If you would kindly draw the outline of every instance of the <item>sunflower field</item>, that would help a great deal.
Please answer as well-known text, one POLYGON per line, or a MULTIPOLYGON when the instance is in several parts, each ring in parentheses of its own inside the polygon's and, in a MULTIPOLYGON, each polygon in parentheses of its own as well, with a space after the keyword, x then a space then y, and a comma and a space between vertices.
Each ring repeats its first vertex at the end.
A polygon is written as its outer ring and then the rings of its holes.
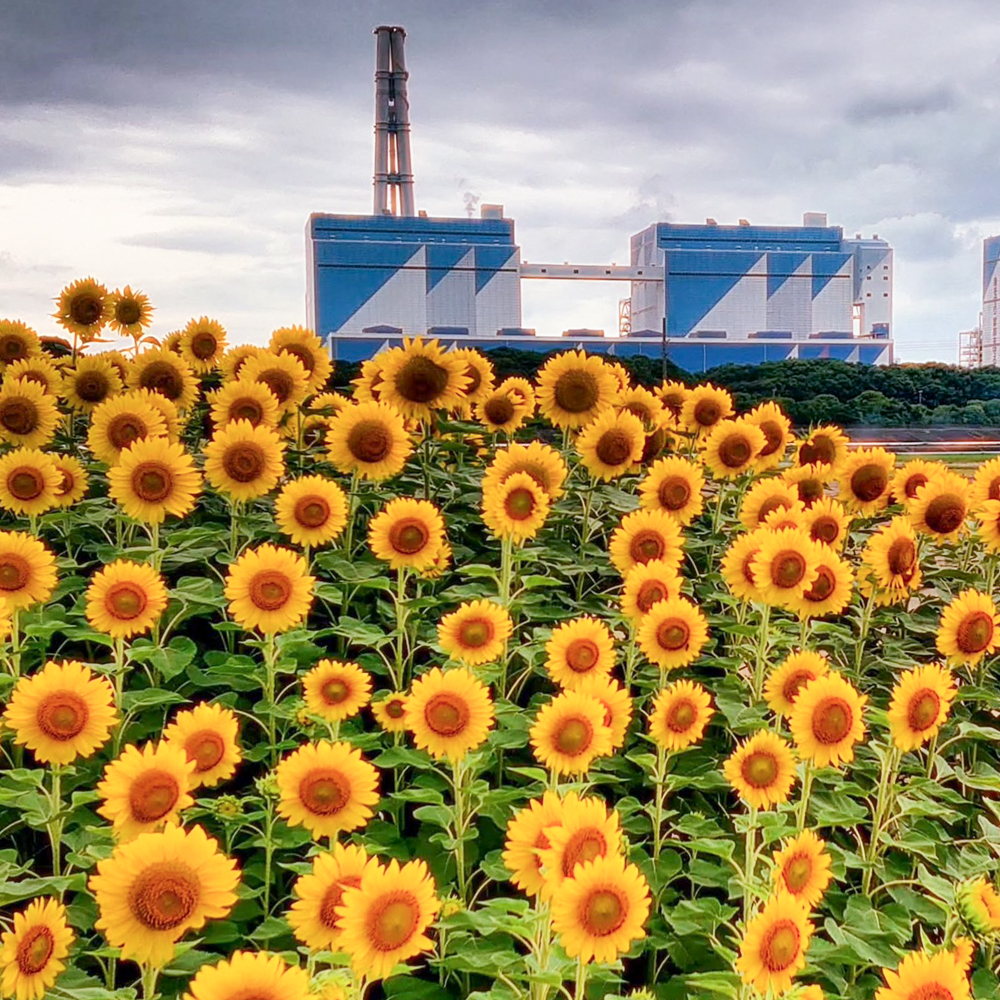
POLYGON ((147 334, 152 311, 145 295, 83 279, 63 289, 55 316, 68 336, 62 347, 15 320, 0 321, 0 828, 0 994, 20 1000, 581 1000, 615 999, 963 1000, 998 997, 1000 964, 1000 616, 993 598, 1000 558, 1000 457, 985 462, 970 480, 945 465, 849 444, 837 426, 815 426, 798 436, 774 402, 737 415, 730 394, 712 385, 637 387, 614 361, 573 351, 551 356, 534 379, 496 379, 488 356, 415 339, 366 361, 349 397, 330 390, 331 362, 318 337, 300 326, 275 331, 268 347, 229 346, 224 328, 204 316, 158 341, 147 334))

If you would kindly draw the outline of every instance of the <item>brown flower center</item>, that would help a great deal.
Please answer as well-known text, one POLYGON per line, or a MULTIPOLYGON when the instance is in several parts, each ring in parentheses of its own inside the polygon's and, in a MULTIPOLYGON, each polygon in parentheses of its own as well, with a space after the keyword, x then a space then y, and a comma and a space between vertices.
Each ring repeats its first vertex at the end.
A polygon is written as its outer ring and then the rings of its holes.
POLYGON ((556 405, 561 409, 572 414, 583 413, 595 406, 599 400, 600 392, 598 382, 589 370, 570 370, 560 376, 555 384, 553 394, 556 405))
POLYGON ((109 394, 111 385, 107 377, 103 372, 90 370, 78 373, 74 376, 73 384, 76 395, 86 403, 95 404, 103 401, 109 394))
POLYGON ((425 405, 432 403, 447 390, 449 382, 449 373, 447 369, 439 365, 426 356, 414 356, 405 362, 395 377, 394 384, 396 391, 409 402, 425 405))
POLYGON ((430 543, 430 533, 428 527, 421 519, 413 517, 408 517, 399 520, 392 524, 389 531, 389 543, 395 552, 405 555, 414 555, 420 552, 430 543))
POLYGON ((148 824, 157 822, 167 816, 175 807, 181 793, 177 780, 171 773, 153 767, 139 775, 133 782, 129 791, 129 804, 132 817, 140 823, 148 824))
POLYGON ((359 461, 369 463, 376 463, 384 460, 391 450, 393 441, 390 429, 386 424, 376 420, 364 420, 357 423, 351 428, 347 437, 347 447, 353 457, 359 461))
POLYGON ((904 492, 907 498, 911 499, 915 499, 918 489, 929 481, 927 475, 923 473, 915 473, 906 478, 904 485, 904 492))
POLYGON ((331 768, 315 768, 299 782, 299 798, 304 808, 312 814, 322 816, 330 816, 339 812, 350 802, 352 789, 351 784, 344 774, 331 768))
POLYGON ((593 827, 586 827, 574 832, 567 841, 562 856, 562 873, 564 877, 571 877, 577 865, 605 855, 608 849, 608 844, 600 829, 593 827))
POLYGON ((115 320, 124 326, 130 326, 139 322, 142 317, 142 311, 140 305, 135 299, 129 298, 125 298, 117 301, 114 308, 115 320))
POLYGON ((473 618, 462 622, 459 631, 459 642, 462 647, 472 649, 478 649, 488 644, 494 638, 494 628, 491 622, 485 618, 473 618))
POLYGON ((0 555, 0 590, 11 592, 23 590, 28 584, 32 576, 30 567, 27 561, 18 555, 9 552, 0 555))
POLYGON ((0 337, 0 360, 8 363, 29 357, 29 346, 27 341, 16 334, 10 333, 0 337))
POLYGON ((753 561, 758 553, 760 549, 754 549, 746 554, 741 567, 742 574, 745 582, 752 587, 757 586, 753 575, 751 566, 753 561))
POLYGON ((806 886, 812 876, 813 866, 811 859, 806 855, 798 854, 787 860, 783 868, 782 876, 786 886, 792 894, 797 894, 806 886))
POLYGON ((292 395, 295 390, 295 379, 286 371, 279 368, 264 369, 256 375, 256 380, 266 385, 274 394, 280 404, 284 404, 292 395))
POLYGON ((137 440, 147 437, 149 432, 145 422, 138 414, 130 413, 122 413, 115 416, 107 423, 106 436, 110 444, 119 451, 129 446, 137 440))
POLYGON ((418 929, 420 912, 419 903, 412 893, 404 890, 397 890, 389 893, 377 901, 369 912, 366 924, 366 942, 377 951, 389 952, 401 947, 408 942, 418 929))
POLYGON ((657 497, 661 506, 665 509, 671 511, 681 510, 690 500, 692 491, 690 482, 680 475, 672 475, 664 478, 657 489, 657 497))
POLYGON ((62 497, 73 492, 76 484, 76 479, 72 472, 66 467, 60 466, 57 471, 60 473, 60 482, 56 488, 56 495, 62 497))
POLYGON ((718 423, 722 416, 722 408, 716 400, 712 399, 701 399, 696 404, 693 410, 693 416, 696 423, 705 429, 713 426, 718 423))
POLYGON ((351 693, 351 687, 344 679, 339 677, 329 679, 321 686, 320 691, 322 698, 327 704, 335 706, 340 704, 347 700, 351 693))
POLYGON ((384 709, 387 716, 393 719, 401 719, 405 714, 405 706, 401 699, 395 698, 391 698, 385 704, 384 709))
POLYGON ((502 427, 514 418, 516 410, 515 405, 508 395, 504 394, 491 396, 484 404, 483 409, 484 415, 491 424, 502 427))
POLYGON ((770 972, 782 972, 794 963, 798 955, 800 946, 800 931, 792 920, 782 920, 775 923, 766 933, 760 947, 761 961, 770 972))
POLYGON ((511 490, 504 499, 504 511, 509 519, 519 521, 527 520, 534 513, 536 506, 536 498, 528 487, 519 486, 511 490))
POLYGON ((633 440, 626 431, 620 428, 612 428, 601 435, 595 447, 595 452, 599 460, 605 465, 616 467, 631 462, 633 446, 633 440))
POLYGON ((683 393, 677 392, 667 392, 660 397, 663 404, 675 417, 679 417, 682 409, 685 397, 683 393))
POLYGON ((224 739, 218 732, 212 729, 204 729, 196 732, 187 737, 184 744, 184 749, 187 759, 195 762, 195 773, 199 774, 212 770, 222 761, 226 748, 224 739))
POLYGON ((263 419, 264 411, 259 401, 249 396, 244 396, 233 400, 228 409, 228 417, 230 421, 246 420, 253 426, 258 426, 263 419))
POLYGON ((804 597, 808 602, 819 603, 825 601, 836 591, 836 578, 832 570, 827 565, 820 565, 817 578, 810 588, 805 591, 804 597))
POLYGON ((894 576, 907 576, 915 565, 916 557, 916 550, 914 542, 910 539, 905 537, 901 537, 894 540, 888 549, 886 559, 890 573, 894 576))
POLYGON ((292 596, 293 590, 292 583, 286 574, 278 570, 262 570, 254 575, 249 586, 249 595, 251 600, 256 607, 265 611, 274 611, 285 606, 292 596))
POLYGON ((986 650, 992 641, 995 627, 992 616, 983 611, 977 611, 968 615, 959 623, 956 633, 956 643, 963 654, 977 654, 986 650))
POLYGON ((659 647, 667 651, 676 651, 686 648, 691 634, 689 624, 680 618, 668 618, 659 625, 656 631, 656 640, 659 647))
POLYGON ((720 462, 728 469, 739 469, 751 461, 754 455, 754 449, 748 437, 742 434, 733 433, 725 437, 719 445, 718 453, 720 462))
POLYGON ((150 461, 139 464, 133 471, 131 479, 133 492, 141 500, 148 503, 160 503, 164 501, 170 496, 173 486, 173 479, 170 469, 164 464, 154 461, 150 461))
POLYGON ((628 901, 619 893, 610 888, 601 888, 585 897, 581 905, 580 924, 585 928, 588 935, 602 937, 612 934, 624 924, 628 911, 628 901))
POLYGON ((199 330, 192 337, 190 341, 190 349, 192 354, 201 361, 205 361, 213 357, 218 352, 218 340, 214 333, 208 330, 199 330))
POLYGON ((657 603, 669 597, 669 593, 662 581, 651 579, 643 582, 640 586, 636 595, 636 604, 641 613, 645 614, 657 603))
POLYGON ((580 637, 572 640, 568 645, 565 651, 565 663, 575 673, 584 674, 593 669, 600 659, 600 650, 597 644, 592 639, 580 637))
POLYGON ((926 688, 915 693, 911 698, 907 707, 907 719, 909 727, 916 732, 921 732, 933 726, 938 718, 942 701, 936 691, 926 688))
POLYGON ((314 370, 316 366, 316 360, 312 352, 305 344, 283 344, 278 353, 286 353, 297 359, 302 365, 307 374, 311 374, 314 370))
POLYGON ((126 581, 114 583, 108 590, 105 597, 105 607, 107 612, 116 619, 125 621, 134 619, 143 613, 147 605, 147 595, 141 587, 134 583, 126 581))
POLYGON ((852 495, 860 501, 866 503, 872 502, 880 498, 885 492, 889 484, 889 473, 885 467, 876 463, 869 463, 861 466, 852 473, 850 480, 850 488, 852 495))
POLYGON ((817 434, 802 444, 799 454, 799 462, 803 465, 817 464, 826 465, 833 464, 837 456, 836 442, 830 437, 824 434, 817 434))
POLYGON ((741 775, 746 784, 756 789, 769 788, 776 780, 779 773, 779 766, 776 758, 772 752, 758 750, 747 755, 742 764, 741 775))
POLYGON ((805 507, 810 508, 813 503, 822 498, 825 491, 825 487, 823 481, 817 477, 810 477, 799 480, 795 484, 799 497, 805 507))
POLYGON ((811 671, 804 669, 798 669, 786 679, 782 689, 782 697, 793 705, 802 687, 811 681, 816 679, 816 675, 811 671))
POLYGON ((465 699, 452 692, 440 692, 429 699, 424 710, 424 718, 427 726, 438 736, 451 737, 458 735, 468 726, 471 718, 470 708, 465 699))
POLYGON ((200 899, 199 877, 185 863, 178 861, 160 861, 148 865, 134 880, 128 890, 128 906, 133 916, 145 927, 154 931, 172 930, 180 926, 195 913, 200 899))
POLYGON ((594 736, 594 728, 588 719, 581 717, 565 719, 554 735, 554 746, 561 753, 568 756, 575 756, 584 752, 591 746, 594 736))
POLYGON ((20 435, 28 435, 37 428, 39 421, 38 411, 34 403, 27 398, 13 396, 0 401, 0 422, 6 430, 13 434, 20 435))
POLYGON ((630 542, 629 553, 633 561, 637 563, 645 564, 652 560, 662 558, 666 551, 666 541, 660 533, 652 529, 643 529, 636 532, 630 542))
POLYGON ((781 448, 785 440, 783 428, 776 422, 769 420, 765 420, 757 425, 765 437, 765 444, 760 453, 761 457, 769 456, 781 448))
POLYGON ((246 441, 235 443, 227 448, 222 455, 221 463, 224 473, 231 479, 239 483, 250 483, 260 478, 265 472, 267 468, 267 459, 262 447, 256 443, 246 441))
POLYGON ((86 701, 73 691, 55 691, 44 697, 36 710, 36 723, 47 738, 60 742, 71 740, 82 732, 88 723, 90 713, 86 701))
POLYGON ((815 708, 812 719, 812 731, 816 740, 823 745, 833 745, 842 741, 850 734, 853 724, 853 711, 847 700, 834 696, 823 699, 815 708))
POLYGON ((326 927, 332 929, 338 928, 338 918, 336 912, 337 907, 341 904, 345 890, 350 887, 356 888, 361 886, 361 877, 353 874, 339 877, 326 891, 320 904, 319 915, 320 922, 326 927))
POLYGON ((683 734, 691 728, 697 719, 697 708, 692 702, 686 699, 681 699, 672 704, 666 714, 665 723, 667 729, 674 733, 683 734))
POLYGON ((315 529, 322 527, 327 523, 330 515, 330 508, 326 499, 316 494, 312 494, 298 498, 293 509, 293 516, 296 522, 303 527, 315 529))
POLYGON ((46 482, 44 477, 39 469, 29 466, 19 466, 12 470, 7 476, 7 488, 14 498, 21 501, 29 501, 37 499, 45 492, 46 482))
POLYGON ((92 326, 99 322, 103 314, 103 299, 91 293, 83 291, 76 294, 71 298, 68 310, 71 320, 78 325, 87 327, 92 326))
POLYGON ((771 579, 774 586, 783 589, 791 589, 800 585, 806 576, 807 564, 803 555, 793 549, 783 550, 776 555, 771 564, 771 579))
POLYGON ((824 544, 831 545, 837 540, 840 534, 840 528, 839 523, 836 518, 828 515, 822 515, 814 520, 810 527, 810 535, 813 540, 824 544))
POLYGON ((171 400, 178 400, 184 393, 184 379, 181 371, 167 360, 158 360, 147 363, 141 370, 139 381, 140 386, 162 395, 171 400))
POLYGON ((53 932, 49 927, 42 925, 36 925, 28 929, 17 945, 16 949, 15 960, 18 972, 26 976, 35 975, 45 968, 54 950, 55 942, 53 932))
POLYGON ((935 533, 944 535, 956 531, 964 522, 967 510, 964 500, 956 494, 946 493, 933 498, 928 505, 925 512, 924 519, 928 528, 935 533))

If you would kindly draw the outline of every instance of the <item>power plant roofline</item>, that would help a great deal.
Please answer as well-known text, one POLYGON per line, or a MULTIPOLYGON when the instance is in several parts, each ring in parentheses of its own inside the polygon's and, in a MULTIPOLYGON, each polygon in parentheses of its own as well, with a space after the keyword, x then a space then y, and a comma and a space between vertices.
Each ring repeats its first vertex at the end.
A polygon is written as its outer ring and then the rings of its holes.
POLYGON ((382 25, 374 29, 376 40, 376 74, 374 193, 374 215, 416 216, 409 136, 409 110, 406 85, 408 74, 405 67, 404 52, 405 31, 402 27, 382 25))

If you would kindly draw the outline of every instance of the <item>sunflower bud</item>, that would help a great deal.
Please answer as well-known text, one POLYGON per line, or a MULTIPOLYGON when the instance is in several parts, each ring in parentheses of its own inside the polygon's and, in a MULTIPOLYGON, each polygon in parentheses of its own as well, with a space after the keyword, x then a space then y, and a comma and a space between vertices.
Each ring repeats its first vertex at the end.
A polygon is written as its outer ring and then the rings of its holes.
POLYGON ((992 935, 1000 931, 1000 898, 994 885, 984 875, 974 879, 968 879, 956 886, 956 902, 959 913, 966 925, 974 932, 980 935, 992 935))

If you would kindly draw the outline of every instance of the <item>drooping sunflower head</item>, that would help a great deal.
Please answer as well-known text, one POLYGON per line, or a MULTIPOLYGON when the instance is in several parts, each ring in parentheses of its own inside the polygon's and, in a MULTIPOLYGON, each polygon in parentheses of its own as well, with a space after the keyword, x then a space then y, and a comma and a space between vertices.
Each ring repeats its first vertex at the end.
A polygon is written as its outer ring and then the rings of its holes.
POLYGON ((307 389, 311 393, 323 390, 333 369, 333 364, 330 354, 313 330, 301 326, 282 327, 273 332, 268 346, 272 352, 289 354, 298 360, 306 372, 307 378, 307 389))
POLYGON ((139 291, 134 291, 127 285, 122 289, 116 289, 109 295, 110 315, 108 322, 112 330, 121 335, 139 338, 152 322, 152 316, 154 309, 146 295, 139 291))
POLYGON ((201 475, 190 456, 180 444, 170 442, 161 436, 138 439, 122 450, 118 463, 108 471, 109 495, 132 518, 154 524, 162 522, 168 514, 183 518, 194 506, 196 498, 201 489, 201 475))
POLYGON ((382 354, 380 361, 380 380, 377 390, 378 398, 394 407, 407 418, 428 420, 435 411, 452 409, 463 403, 470 379, 465 373, 467 365, 465 359, 443 351, 437 340, 425 341, 418 338, 405 340, 403 347, 392 348, 382 354))
POLYGON ((219 491, 236 501, 247 501, 263 496, 271 491, 285 472, 284 443, 275 430, 262 424, 254 425, 245 420, 238 420, 217 428, 204 450, 206 479, 219 491))
POLYGON ((0 507, 21 515, 38 515, 60 504, 58 494, 62 479, 53 457, 36 449, 18 448, 0 457, 0 507))
POLYGON ((613 408, 609 408, 585 426, 577 439, 576 445, 584 465, 594 477, 605 481, 609 481, 636 469, 641 460, 645 442, 645 432, 642 420, 627 410, 618 411, 613 408))
POLYGON ((289 481, 280 491, 275 502, 275 519, 281 531, 296 544, 318 547, 328 544, 339 536, 346 526, 348 518, 348 501, 345 492, 336 482, 319 475, 311 475, 289 481))
POLYGON ((557 774, 585 774, 595 759, 611 752, 611 731, 605 724, 605 708, 596 698, 580 692, 564 691, 541 708, 528 734, 536 759, 557 774))
POLYGON ((287 549, 264 543, 256 549, 248 549, 229 567, 225 588, 230 614, 243 628, 269 634, 283 632, 300 624, 306 617, 312 604, 315 579, 309 574, 306 562, 302 556, 287 549))
POLYGON ((764 694, 768 705, 776 714, 787 716, 791 713, 798 695, 804 685, 825 675, 829 669, 827 658, 812 650, 804 650, 790 654, 771 671, 765 683, 764 694))
POLYGON ((959 913, 970 930, 978 935, 991 936, 1000 933, 1000 896, 994 883, 983 876, 965 880, 956 887, 956 901, 959 913))
POLYGON ((970 509, 971 497, 970 483, 964 476, 946 469, 935 474, 924 484, 918 487, 909 507, 909 516, 916 530, 928 535, 939 541, 952 540, 958 537, 963 528, 970 509))
POLYGON ((788 893, 778 893, 769 899, 760 913, 748 922, 735 965, 745 984, 753 984, 761 994, 771 991, 777 996, 791 988, 792 978, 805 964, 805 955, 813 929, 805 904, 788 893))
POLYGON ((432 565, 445 539, 444 521, 437 507, 428 501, 400 497, 391 501, 370 521, 368 534, 369 544, 376 557, 389 563, 390 568, 397 569, 405 567, 420 571, 432 565))
POLYGON ((695 661, 701 654, 708 640, 708 629, 707 620, 701 609, 683 597, 676 597, 657 602, 643 618, 638 629, 637 639, 639 647, 647 658, 661 668, 661 672, 685 666, 695 661))
POLYGON ((381 480, 393 477, 402 471, 413 449, 413 445, 400 412, 388 403, 377 401, 367 401, 344 407, 331 417, 326 439, 330 461, 340 472, 357 473, 362 479, 381 480))
POLYGON ((372 684, 370 676, 355 663, 328 659, 322 659, 302 677, 303 692, 309 712, 328 722, 338 722, 356 715, 371 699, 372 684))
POLYGON ((88 432, 87 443, 96 458, 110 465, 117 464, 123 451, 137 441, 148 438, 167 438, 167 428, 161 412, 130 393, 111 397, 93 408, 88 432))
POLYGON ((212 371, 218 367, 227 346, 227 334, 221 323, 208 317, 203 316, 197 319, 192 318, 183 329, 178 340, 178 347, 180 355, 193 371, 199 374, 204 374, 212 371))
POLYGON ((602 357, 595 355, 588 356, 582 351, 570 351, 551 356, 537 373, 537 397, 540 411, 555 427, 575 429, 587 425, 601 412, 612 405, 620 389, 619 382, 602 357))
POLYGON ((799 754, 818 768, 830 766, 837 767, 843 762, 850 763, 854 757, 854 747, 865 736, 864 709, 869 697, 859 693, 840 673, 830 671, 815 680, 805 683, 799 691, 789 716, 789 726, 799 754))
POLYGON ((111 319, 113 314, 111 298, 105 286, 88 277, 73 282, 62 290, 58 299, 56 311, 53 316, 59 324, 81 342, 85 344, 94 339, 111 319))
POLYGON ((659 560, 678 568, 683 558, 683 539, 677 519, 661 509, 640 509, 625 515, 620 525, 612 534, 609 544, 609 555, 612 563, 623 576, 637 563, 647 563, 653 560, 659 560))
POLYGON ((945 609, 940 620, 936 640, 938 650, 953 663, 975 665, 985 656, 992 654, 1000 643, 1000 617, 995 604, 990 596, 972 589, 963 590, 945 609))
POLYGON ((552 634, 545 647, 547 656, 545 668, 552 680, 564 688, 576 690, 584 677, 590 674, 608 674, 613 669, 615 660, 614 640, 607 625, 598 619, 590 617, 581 617, 561 624, 554 628, 552 634))
POLYGON ((132 364, 127 376, 127 385, 133 389, 145 389, 163 396, 175 404, 179 411, 186 411, 192 408, 198 397, 198 382, 192 369, 180 356, 165 348, 150 348, 140 354, 132 364))
POLYGON ((190 788, 213 787, 231 777, 242 759, 242 752, 238 739, 239 725, 235 712, 221 705, 202 702, 189 709, 178 712, 173 722, 163 730, 163 741, 180 747, 193 767, 189 778, 190 788))
POLYGON ((167 604, 167 592, 162 576, 148 564, 119 559, 94 574, 86 593, 86 616, 92 627, 115 638, 128 638, 149 631, 159 619, 167 604))
POLYGON ((489 689, 465 667, 443 671, 435 667, 414 682, 406 702, 405 717, 406 728, 412 732, 418 748, 426 750, 432 757, 458 761, 484 742, 496 718, 489 689))
POLYGON ((955 682, 950 671, 940 664, 929 664, 904 672, 899 678, 893 690, 888 712, 888 719, 894 743, 902 751, 914 750, 934 737, 947 719, 952 702, 957 692, 955 682))
POLYGON ((805 830, 797 836, 786 841, 781 850, 775 851, 773 857, 774 868, 772 875, 777 890, 791 895, 811 909, 817 906, 831 880, 831 857, 827 851, 825 842, 810 830, 805 830))
POLYGON ((38 357, 42 354, 41 343, 37 333, 23 322, 3 319, 0 323, 0 369, 16 361, 38 357))
POLYGON ((510 616, 504 607, 492 601, 479 599, 464 603, 455 611, 443 616, 438 626, 438 641, 443 650, 453 659, 471 666, 492 662, 502 653, 513 628, 510 616))
POLYGON ((720 420, 703 435, 701 445, 703 462, 717 478, 728 479, 736 478, 751 469, 766 443, 766 439, 759 427, 744 418, 720 420))
POLYGON ((638 624, 657 602, 680 596, 682 580, 674 566, 661 560, 652 560, 648 563, 635 565, 626 573, 622 594, 622 613, 638 624))
POLYGON ((517 472, 508 476, 500 483, 494 486, 484 487, 483 506, 483 521, 496 538, 511 538, 516 544, 534 538, 546 521, 550 510, 550 496, 528 472, 517 472))
POLYGON ((870 515, 884 508, 889 502, 894 471, 895 455, 879 447, 860 447, 848 454, 839 466, 838 479, 841 499, 849 509, 863 515, 870 515))
POLYGON ((816 465, 826 470, 827 478, 833 478, 847 456, 848 438, 839 427, 832 425, 824 425, 814 428, 807 437, 799 444, 795 457, 795 465, 800 466, 816 465))
POLYGON ((65 967, 65 961, 75 937, 68 924, 66 910, 62 903, 54 899, 34 899, 25 909, 14 914, 12 928, 4 932, 0 944, 0 986, 4 995, 22 1000, 43 996, 65 967))
POLYGON ((724 773, 731 786, 745 803, 753 808, 768 809, 787 801, 795 780, 795 760, 791 748, 785 740, 776 733, 766 730, 762 730, 740 745, 725 762, 724 773))
POLYGON ((681 680, 667 686, 659 691, 655 698, 649 715, 648 732, 657 745, 668 751, 677 751, 685 749, 700 741, 714 712, 709 694, 700 684, 687 680, 681 680))
POLYGON ((0 439, 10 444, 33 448, 43 447, 51 441, 55 433, 59 417, 56 399, 35 382, 21 379, 13 382, 5 380, 0 387, 0 439))

